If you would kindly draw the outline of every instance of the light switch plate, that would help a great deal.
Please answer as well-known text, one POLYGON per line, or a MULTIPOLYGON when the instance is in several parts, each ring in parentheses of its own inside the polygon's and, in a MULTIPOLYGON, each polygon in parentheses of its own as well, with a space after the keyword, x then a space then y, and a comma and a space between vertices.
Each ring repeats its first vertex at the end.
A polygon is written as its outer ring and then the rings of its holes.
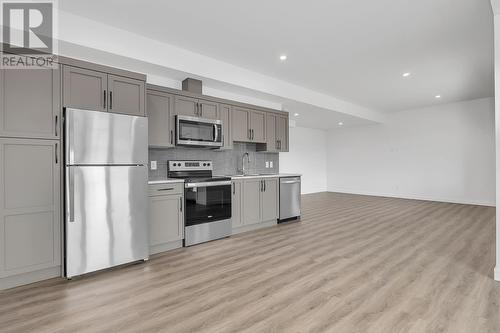
POLYGON ((269 161, 266 161, 265 163, 265 167, 268 168, 269 168, 269 161))
POLYGON ((157 170, 157 161, 152 161, 151 160, 150 165, 151 170, 157 170))
POLYGON ((270 168, 273 168, 273 161, 270 161, 270 168))

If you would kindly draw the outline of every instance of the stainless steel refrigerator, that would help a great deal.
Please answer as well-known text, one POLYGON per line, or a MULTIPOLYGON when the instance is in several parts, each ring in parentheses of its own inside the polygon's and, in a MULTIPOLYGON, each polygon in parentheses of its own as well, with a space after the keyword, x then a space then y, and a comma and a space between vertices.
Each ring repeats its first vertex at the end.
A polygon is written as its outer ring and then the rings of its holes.
POLYGON ((149 243, 147 189, 147 173, 148 145, 147 119, 142 117, 75 109, 66 109, 65 118, 65 206, 66 213, 65 224, 65 265, 66 277, 71 277, 106 268, 148 258, 149 254, 149 243))

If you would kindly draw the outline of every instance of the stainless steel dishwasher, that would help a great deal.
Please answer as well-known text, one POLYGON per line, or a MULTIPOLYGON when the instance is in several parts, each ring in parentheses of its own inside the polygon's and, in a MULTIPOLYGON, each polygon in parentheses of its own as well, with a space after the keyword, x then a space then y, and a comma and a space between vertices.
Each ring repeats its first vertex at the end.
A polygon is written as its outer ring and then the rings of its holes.
POLYGON ((301 177, 280 177, 279 200, 280 205, 279 210, 279 222, 295 219, 299 218, 301 214, 301 177))

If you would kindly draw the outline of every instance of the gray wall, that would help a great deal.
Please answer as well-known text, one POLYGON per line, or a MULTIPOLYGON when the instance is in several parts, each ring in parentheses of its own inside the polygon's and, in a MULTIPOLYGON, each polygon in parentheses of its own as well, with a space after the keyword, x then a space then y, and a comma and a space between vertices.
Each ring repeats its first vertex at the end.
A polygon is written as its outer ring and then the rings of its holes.
POLYGON ((157 161, 157 170, 151 170, 149 167, 149 179, 152 180, 165 178, 167 174, 167 160, 212 160, 214 168, 213 175, 229 175, 236 174, 241 167, 241 161, 243 153, 248 152, 250 156, 250 163, 246 164, 250 173, 259 173, 274 174, 279 173, 279 153, 266 153, 256 152, 256 144, 234 143, 233 150, 215 151, 207 149, 189 148, 155 149, 149 148, 149 161, 157 161), (265 168, 265 161, 273 161, 273 168, 265 168))

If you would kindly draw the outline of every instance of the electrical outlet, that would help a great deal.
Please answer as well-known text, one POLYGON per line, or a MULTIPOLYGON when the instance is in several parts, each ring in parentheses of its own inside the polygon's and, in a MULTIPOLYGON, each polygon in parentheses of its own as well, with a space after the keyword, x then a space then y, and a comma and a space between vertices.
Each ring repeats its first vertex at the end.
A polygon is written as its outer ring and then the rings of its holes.
POLYGON ((151 170, 157 170, 157 161, 152 161, 151 160, 150 165, 151 170))
POLYGON ((269 168, 269 161, 266 161, 265 164, 265 168, 269 168))
POLYGON ((270 168, 273 168, 273 161, 270 161, 270 168))

